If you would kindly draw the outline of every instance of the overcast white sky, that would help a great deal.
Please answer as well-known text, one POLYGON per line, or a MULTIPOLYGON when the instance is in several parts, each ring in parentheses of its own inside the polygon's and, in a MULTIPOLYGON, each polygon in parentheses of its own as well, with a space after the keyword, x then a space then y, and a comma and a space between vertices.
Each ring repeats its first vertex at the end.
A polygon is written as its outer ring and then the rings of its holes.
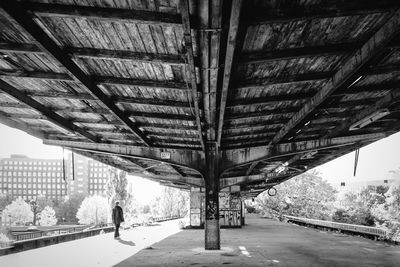
MULTIPOLYGON (((363 148, 360 151, 359 161, 357 171, 357 176, 353 178, 354 152, 327 163, 317 168, 322 174, 323 178, 331 182, 336 183, 343 181, 356 181, 371 180, 387 178, 389 170, 394 170, 400 168, 400 132, 363 148)), ((12 154, 23 154, 33 158, 62 158, 62 149, 58 147, 43 145, 41 140, 31 136, 21 131, 0 124, 0 157, 8 157, 12 154)), ((138 195, 138 198, 142 198, 146 199, 153 198, 148 196, 151 191, 158 193, 161 187, 156 183, 142 179, 133 178, 135 191, 138 195)))

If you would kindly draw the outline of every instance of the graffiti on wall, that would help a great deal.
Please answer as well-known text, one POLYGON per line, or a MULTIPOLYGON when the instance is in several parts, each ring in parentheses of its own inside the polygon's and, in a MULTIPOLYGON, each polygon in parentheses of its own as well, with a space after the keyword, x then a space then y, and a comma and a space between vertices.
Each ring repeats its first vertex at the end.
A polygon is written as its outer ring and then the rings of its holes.
POLYGON ((217 202, 211 199, 209 199, 206 204, 206 220, 218 220, 218 207, 217 202))

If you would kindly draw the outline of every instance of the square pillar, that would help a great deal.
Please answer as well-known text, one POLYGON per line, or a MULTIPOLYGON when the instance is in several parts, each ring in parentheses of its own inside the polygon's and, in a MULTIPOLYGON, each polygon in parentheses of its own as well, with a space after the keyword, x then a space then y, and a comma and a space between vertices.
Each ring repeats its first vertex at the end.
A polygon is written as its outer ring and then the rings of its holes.
POLYGON ((205 250, 216 250, 220 249, 220 236, 219 213, 219 172, 218 168, 219 162, 218 148, 216 143, 208 143, 207 146, 206 157, 205 180, 205 250))

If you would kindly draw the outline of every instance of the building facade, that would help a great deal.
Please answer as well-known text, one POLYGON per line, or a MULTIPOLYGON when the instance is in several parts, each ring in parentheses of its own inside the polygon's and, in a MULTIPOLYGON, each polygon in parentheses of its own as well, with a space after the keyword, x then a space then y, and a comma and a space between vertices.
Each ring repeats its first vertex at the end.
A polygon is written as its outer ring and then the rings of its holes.
POLYGON ((29 200, 41 195, 53 200, 62 199, 66 196, 72 196, 76 194, 89 195, 105 195, 106 191, 106 185, 110 175, 109 166, 76 154, 69 154, 65 161, 56 159, 35 159, 22 155, 13 155, 9 158, 0 159, 0 193, 10 196, 14 199, 20 197, 26 200, 29 200))

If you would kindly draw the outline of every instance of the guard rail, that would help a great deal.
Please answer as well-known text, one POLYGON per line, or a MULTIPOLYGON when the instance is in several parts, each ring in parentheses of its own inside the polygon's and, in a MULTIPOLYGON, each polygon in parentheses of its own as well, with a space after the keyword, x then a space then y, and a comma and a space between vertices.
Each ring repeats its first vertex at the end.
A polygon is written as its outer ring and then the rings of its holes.
POLYGON ((374 227, 365 226, 361 225, 348 224, 344 223, 339 223, 330 221, 326 221, 299 217, 285 215, 282 217, 284 217, 289 221, 291 221, 297 223, 308 225, 318 226, 332 229, 336 229, 338 230, 364 234, 377 237, 385 237, 387 234, 386 230, 374 227))

